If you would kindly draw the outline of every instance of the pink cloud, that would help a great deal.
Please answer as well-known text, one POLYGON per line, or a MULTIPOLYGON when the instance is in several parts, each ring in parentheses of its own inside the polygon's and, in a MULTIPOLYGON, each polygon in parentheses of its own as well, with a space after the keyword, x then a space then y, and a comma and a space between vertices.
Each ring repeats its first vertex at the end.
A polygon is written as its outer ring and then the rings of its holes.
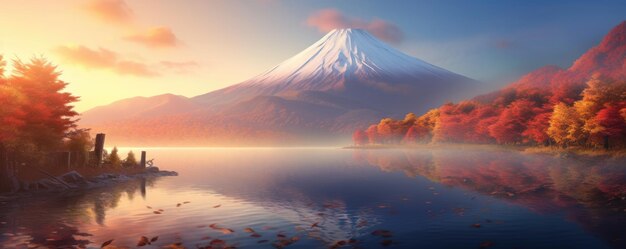
POLYGON ((84 7, 88 12, 94 16, 102 20, 113 23, 122 24, 128 23, 132 20, 133 12, 124 0, 92 0, 84 7))
POLYGON ((155 27, 146 31, 130 35, 125 38, 126 40, 144 45, 150 47, 174 47, 178 45, 179 41, 175 35, 170 28, 166 27, 155 27))
POLYGON ((64 60, 70 63, 77 64, 81 65, 85 67, 96 68, 106 68, 110 67, 116 63, 118 59, 118 54, 112 51, 102 48, 95 49, 91 49, 87 47, 80 45, 82 46, 60 46, 54 49, 56 53, 63 57, 64 60))
POLYGON ((106 69, 121 75, 130 75, 144 77, 150 77, 157 76, 158 73, 150 69, 149 65, 139 62, 126 60, 122 60, 118 54, 110 50, 102 48, 92 49, 82 45, 80 46, 60 46, 52 50, 60 56, 65 62, 81 66, 90 69, 106 69))
POLYGON ((388 42, 399 43, 404 39, 404 34, 400 28, 396 25, 387 21, 377 18, 375 18, 369 21, 358 18, 349 17, 335 9, 324 9, 316 12, 309 16, 306 21, 306 25, 317 28, 321 32, 325 33, 338 28, 358 28, 366 30, 379 38, 388 42))
POLYGON ((119 74, 126 75, 130 75, 148 77, 158 76, 159 74, 151 70, 146 64, 132 61, 124 60, 118 62, 115 66, 114 70, 119 74))

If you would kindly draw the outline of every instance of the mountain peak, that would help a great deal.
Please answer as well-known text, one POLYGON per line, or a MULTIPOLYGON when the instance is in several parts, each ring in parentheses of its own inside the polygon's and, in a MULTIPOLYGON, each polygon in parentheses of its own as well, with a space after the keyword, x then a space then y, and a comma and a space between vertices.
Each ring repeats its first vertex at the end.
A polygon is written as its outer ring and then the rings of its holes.
POLYGON ((365 30, 356 28, 343 28, 331 30, 319 40, 301 52, 262 74, 244 82, 243 86, 271 86, 267 93, 272 94, 285 91, 298 90, 314 90, 319 91, 344 89, 347 81, 358 79, 367 79, 373 82, 388 82, 404 80, 410 78, 414 81, 418 79, 443 80, 470 80, 465 77, 407 55, 378 39, 365 30))

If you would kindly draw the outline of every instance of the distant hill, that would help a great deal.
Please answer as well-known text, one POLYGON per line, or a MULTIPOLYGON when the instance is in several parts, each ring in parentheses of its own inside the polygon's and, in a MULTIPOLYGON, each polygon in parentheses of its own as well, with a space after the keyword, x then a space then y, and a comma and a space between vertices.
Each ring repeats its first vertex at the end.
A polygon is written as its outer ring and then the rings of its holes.
POLYGON ((544 66, 524 76, 500 90, 463 101, 456 104, 449 103, 432 110, 420 117, 409 115, 403 120, 384 119, 380 123, 371 125, 367 130, 360 130, 353 135, 357 144, 382 143, 445 142, 519 144, 557 144, 561 146, 583 146, 587 148, 610 147, 608 146, 626 148, 626 22, 622 22, 610 31, 598 46, 592 48, 575 61, 571 67, 564 69, 554 66, 544 66))
POLYGON ((82 114, 81 126, 93 128, 94 131, 109 133, 115 144, 153 145, 276 145, 345 143, 351 132, 385 116, 398 116, 408 111, 424 111, 448 101, 458 100, 476 94, 477 82, 403 53, 380 41, 365 31, 358 29, 338 29, 330 32, 308 48, 264 73, 238 84, 191 98, 166 94, 147 98, 139 97, 117 101, 109 105, 97 107, 82 114))

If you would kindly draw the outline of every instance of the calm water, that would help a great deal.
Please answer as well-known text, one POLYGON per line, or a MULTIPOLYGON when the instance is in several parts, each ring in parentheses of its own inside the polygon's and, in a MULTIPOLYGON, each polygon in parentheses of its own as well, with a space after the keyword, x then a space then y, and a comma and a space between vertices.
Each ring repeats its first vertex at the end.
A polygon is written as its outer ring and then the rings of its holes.
POLYGON ((214 246, 232 245, 244 248, 271 248, 287 245, 286 248, 329 248, 333 245, 354 248, 626 248, 626 163, 613 161, 597 163, 576 161, 545 156, 529 156, 511 152, 489 152, 477 150, 357 150, 335 149, 147 149, 159 167, 180 172, 180 176, 132 181, 112 187, 84 192, 40 196, 8 203, 0 203, 0 248, 55 248, 63 246, 97 248, 105 241, 115 239, 111 245, 135 247, 141 236, 152 237, 159 236, 157 241, 144 248, 158 248, 179 242, 186 248, 208 247, 212 240, 214 246))

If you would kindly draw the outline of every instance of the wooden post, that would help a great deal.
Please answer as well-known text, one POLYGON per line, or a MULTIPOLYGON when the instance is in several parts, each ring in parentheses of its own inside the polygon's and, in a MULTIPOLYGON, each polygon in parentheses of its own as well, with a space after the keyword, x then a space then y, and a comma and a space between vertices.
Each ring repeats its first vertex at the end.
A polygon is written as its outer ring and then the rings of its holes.
POLYGON ((141 158, 140 163, 141 167, 145 169, 146 167, 146 151, 141 151, 141 158))
POLYGON ((100 133, 96 135, 95 146, 95 150, 94 148, 95 155, 96 165, 99 166, 101 165, 103 157, 104 145, 105 139, 105 135, 106 134, 100 133))
POLYGON ((61 157, 63 162, 67 164, 67 166, 68 172, 71 168, 71 152, 67 151, 69 152, 62 152, 62 157, 61 157))

